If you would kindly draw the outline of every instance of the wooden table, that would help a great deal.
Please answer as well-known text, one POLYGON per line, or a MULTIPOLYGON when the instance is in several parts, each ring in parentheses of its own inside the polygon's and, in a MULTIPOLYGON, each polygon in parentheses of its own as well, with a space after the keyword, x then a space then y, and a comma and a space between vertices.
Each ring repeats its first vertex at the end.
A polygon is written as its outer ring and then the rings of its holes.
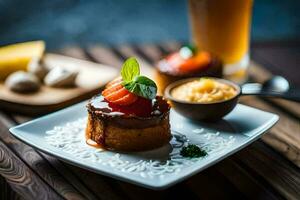
MULTIPOLYGON (((251 97, 243 99, 243 103, 276 113, 280 115, 280 122, 261 139, 235 154, 185 181, 163 191, 154 191, 102 176, 68 164, 34 149, 11 136, 7 128, 32 119, 26 116, 0 111, 0 170, 1 178, 0 199, 7 199, 13 198, 20 199, 120 199, 175 199, 181 195, 187 199, 232 199, 236 198, 277 199, 300 199, 300 157, 299 153, 300 135, 300 104, 279 100, 268 100, 251 97)), ((271 72, 285 76, 295 85, 300 87, 299 69, 300 47, 299 43, 265 43, 253 44, 252 53, 252 58, 259 63, 267 67, 267 69, 255 64, 250 69, 250 79, 261 82, 272 76, 271 72)), ((98 45, 92 46, 84 49, 73 47, 62 49, 59 53, 106 64, 114 66, 121 66, 122 61, 129 56, 137 56, 142 66, 149 67, 164 54, 178 48, 178 43, 165 43, 158 45, 136 45, 132 46, 126 45, 116 48, 109 48, 98 45)))

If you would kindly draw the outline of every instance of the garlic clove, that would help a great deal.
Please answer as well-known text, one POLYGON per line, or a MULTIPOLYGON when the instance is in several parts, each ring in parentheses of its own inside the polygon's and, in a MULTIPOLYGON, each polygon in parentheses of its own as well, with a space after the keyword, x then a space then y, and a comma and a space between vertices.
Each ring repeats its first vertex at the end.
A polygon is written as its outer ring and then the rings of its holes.
POLYGON ((54 67, 56 68, 51 69, 49 73, 46 76, 44 80, 45 85, 53 87, 70 87, 75 86, 75 82, 78 75, 78 73, 77 71, 73 71, 60 67, 54 67))
POLYGON ((11 90, 12 91, 20 93, 30 93, 38 91, 41 85, 38 78, 34 75, 33 74, 22 71, 18 71, 9 75, 5 81, 5 86, 11 90))

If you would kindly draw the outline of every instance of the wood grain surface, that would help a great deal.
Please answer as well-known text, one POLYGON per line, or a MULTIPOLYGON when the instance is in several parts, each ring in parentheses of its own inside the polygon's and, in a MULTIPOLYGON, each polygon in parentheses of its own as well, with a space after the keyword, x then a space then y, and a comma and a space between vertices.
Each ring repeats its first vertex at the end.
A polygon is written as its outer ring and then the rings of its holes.
MULTIPOLYGON (((5 112, 0 112, 0 173, 5 179, 11 188, 19 194, 16 198, 31 199, 138 199, 178 199, 179 196, 183 196, 187 199, 300 199, 300 171, 298 167, 299 161, 298 145, 299 127, 299 105, 288 102, 268 100, 253 97, 242 99, 244 103, 280 114, 281 119, 278 124, 260 139, 251 145, 226 159, 183 182, 163 191, 154 191, 116 180, 67 164, 53 157, 40 152, 17 140, 8 133, 8 127, 33 119, 31 117, 5 112)), ((76 47, 68 47, 58 52, 62 54, 109 65, 119 69, 124 59, 130 56, 136 56, 144 68, 150 72, 156 61, 165 54, 178 48, 179 43, 167 43, 158 45, 126 45, 116 48, 110 48, 98 45, 94 45, 84 49, 76 47)), ((273 75, 269 71, 263 72, 258 70, 266 70, 258 65, 250 70, 250 75, 252 80, 261 82, 273 75)), ((9 195, 12 197, 17 195, 9 195)))

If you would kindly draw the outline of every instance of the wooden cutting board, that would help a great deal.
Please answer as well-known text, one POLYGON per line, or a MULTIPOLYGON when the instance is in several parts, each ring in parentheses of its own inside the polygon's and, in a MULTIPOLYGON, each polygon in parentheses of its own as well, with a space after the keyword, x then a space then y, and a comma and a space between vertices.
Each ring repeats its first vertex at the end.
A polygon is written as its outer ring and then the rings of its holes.
POLYGON ((76 80, 76 87, 72 88, 54 88, 43 85, 37 93, 29 94, 21 94, 10 91, 7 87, 5 87, 3 82, 0 83, 0 108, 8 111, 12 111, 20 113, 34 115, 56 110, 63 107, 80 101, 88 98, 100 92, 100 89, 107 83, 118 75, 118 70, 113 67, 65 56, 47 53, 44 57, 44 63, 51 68, 59 66, 79 71, 79 74, 76 80))

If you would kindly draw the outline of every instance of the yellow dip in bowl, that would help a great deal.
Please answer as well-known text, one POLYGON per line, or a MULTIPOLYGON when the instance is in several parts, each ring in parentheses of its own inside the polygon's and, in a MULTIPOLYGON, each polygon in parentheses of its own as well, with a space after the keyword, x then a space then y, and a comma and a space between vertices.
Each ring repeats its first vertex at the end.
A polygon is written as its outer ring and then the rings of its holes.
POLYGON ((236 96, 238 92, 234 87, 230 85, 212 78, 201 78, 185 83, 184 83, 172 89, 171 94, 174 98, 180 100, 189 102, 202 103, 213 103, 227 100, 232 98, 236 96))

